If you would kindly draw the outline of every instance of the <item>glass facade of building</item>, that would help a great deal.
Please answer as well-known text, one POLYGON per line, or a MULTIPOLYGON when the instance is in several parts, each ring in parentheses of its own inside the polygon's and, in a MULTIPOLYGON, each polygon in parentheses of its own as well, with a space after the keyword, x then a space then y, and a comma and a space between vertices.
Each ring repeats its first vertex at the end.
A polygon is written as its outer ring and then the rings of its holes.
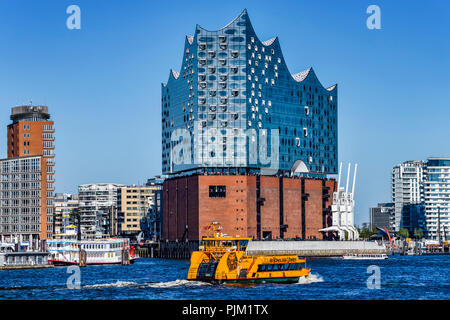
POLYGON ((174 173, 199 168, 250 168, 254 170, 269 168, 279 171, 290 171, 295 163, 305 163, 308 172, 325 175, 337 173, 337 85, 326 88, 321 85, 312 68, 296 74, 289 73, 277 37, 263 42, 258 39, 245 9, 236 19, 218 31, 209 31, 197 26, 193 37, 186 37, 182 66, 179 73, 171 70, 168 82, 162 86, 162 174, 174 173))

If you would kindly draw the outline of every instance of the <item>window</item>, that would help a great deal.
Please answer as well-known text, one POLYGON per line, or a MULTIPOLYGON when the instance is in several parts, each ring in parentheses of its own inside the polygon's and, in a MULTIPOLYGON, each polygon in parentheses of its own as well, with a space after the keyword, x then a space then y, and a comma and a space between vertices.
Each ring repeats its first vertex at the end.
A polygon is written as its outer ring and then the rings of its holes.
POLYGON ((212 198, 225 198, 226 196, 226 186, 209 186, 209 197, 212 198))

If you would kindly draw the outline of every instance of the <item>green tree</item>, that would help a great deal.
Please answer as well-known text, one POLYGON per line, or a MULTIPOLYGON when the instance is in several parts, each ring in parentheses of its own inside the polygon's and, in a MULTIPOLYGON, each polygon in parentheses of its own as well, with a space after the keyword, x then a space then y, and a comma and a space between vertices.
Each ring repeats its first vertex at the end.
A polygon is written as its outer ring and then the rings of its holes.
POLYGON ((377 233, 376 229, 370 229, 369 227, 365 226, 361 227, 363 228, 358 228, 357 226, 357 229, 360 235, 360 238, 364 239, 368 239, 369 238, 373 235, 377 233))
POLYGON ((409 233, 408 229, 404 228, 401 228, 399 231, 399 236, 403 238, 407 238, 409 237, 409 233))
POLYGON ((414 231, 414 236, 416 239, 420 239, 423 238, 423 232, 420 228, 416 228, 414 231))

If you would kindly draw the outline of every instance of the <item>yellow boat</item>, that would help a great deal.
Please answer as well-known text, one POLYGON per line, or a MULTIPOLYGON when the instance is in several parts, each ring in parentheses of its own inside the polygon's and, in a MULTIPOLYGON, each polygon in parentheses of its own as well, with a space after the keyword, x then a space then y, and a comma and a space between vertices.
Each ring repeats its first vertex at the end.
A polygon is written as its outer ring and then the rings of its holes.
POLYGON ((262 283, 266 282, 289 283, 294 283, 298 282, 300 277, 308 276, 311 269, 306 268, 306 260, 294 255, 271 256, 261 255, 250 256, 246 254, 246 249, 248 242, 252 238, 224 236, 221 232, 221 227, 217 222, 213 222, 209 228, 213 230, 214 234, 212 237, 203 237, 199 250, 192 253, 190 266, 187 279, 215 283, 262 283))

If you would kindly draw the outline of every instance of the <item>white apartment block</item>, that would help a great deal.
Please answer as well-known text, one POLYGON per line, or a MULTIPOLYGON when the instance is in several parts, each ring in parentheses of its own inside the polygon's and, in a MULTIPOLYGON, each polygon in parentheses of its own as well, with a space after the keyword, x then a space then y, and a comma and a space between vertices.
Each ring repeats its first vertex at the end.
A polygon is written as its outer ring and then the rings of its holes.
POLYGON ((425 216, 426 224, 426 234, 427 238, 437 240, 439 239, 438 226, 440 227, 440 239, 444 241, 444 234, 446 235, 445 239, 449 239, 450 225, 450 158, 428 158, 426 164, 426 177, 423 183, 424 187, 425 216))
POLYGON ((394 204, 394 212, 392 229, 397 232, 399 231, 401 226, 402 212, 404 205, 411 204, 420 204, 423 200, 423 195, 422 184, 424 177, 424 161, 408 161, 396 166, 392 170, 392 201, 394 204))
POLYGON ((45 161, 42 156, 30 156, 0 160, 0 242, 18 242, 27 241, 31 244, 41 239, 45 239, 47 234, 47 227, 48 219, 46 190, 47 182, 47 176, 45 170, 45 161))
POLYGON ((79 185, 78 189, 81 232, 86 235, 93 236, 105 235, 105 231, 108 227, 110 210, 116 210, 118 189, 125 186, 121 184, 105 183, 99 183, 95 184, 87 184, 79 185))

